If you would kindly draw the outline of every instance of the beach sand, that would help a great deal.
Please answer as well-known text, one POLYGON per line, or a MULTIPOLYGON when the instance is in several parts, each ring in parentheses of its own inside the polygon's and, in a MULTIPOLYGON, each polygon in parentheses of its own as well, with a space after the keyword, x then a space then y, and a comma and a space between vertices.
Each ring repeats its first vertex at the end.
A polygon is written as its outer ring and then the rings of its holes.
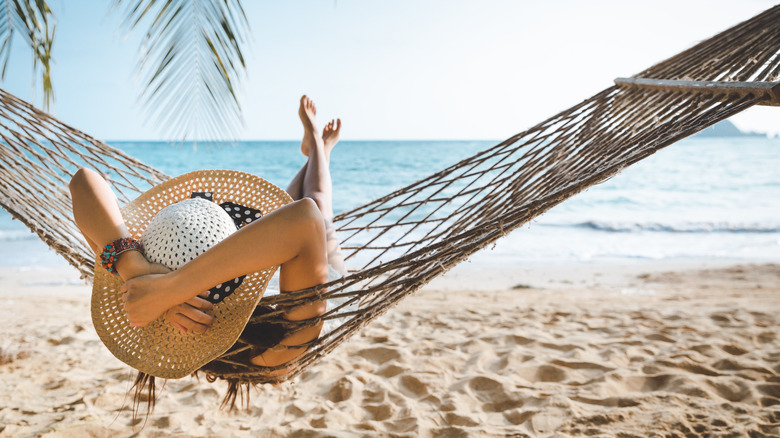
POLYGON ((135 424, 131 420, 131 398, 127 393, 135 373, 110 355, 97 338, 89 318, 89 289, 72 270, 0 270, 0 436, 92 437, 115 436, 440 436, 467 436, 776 437, 780 434, 780 265, 661 265, 492 268, 487 270, 467 263, 433 282, 378 319, 290 384, 260 387, 252 393, 249 409, 230 412, 218 409, 226 385, 188 378, 166 382, 152 416, 135 424))

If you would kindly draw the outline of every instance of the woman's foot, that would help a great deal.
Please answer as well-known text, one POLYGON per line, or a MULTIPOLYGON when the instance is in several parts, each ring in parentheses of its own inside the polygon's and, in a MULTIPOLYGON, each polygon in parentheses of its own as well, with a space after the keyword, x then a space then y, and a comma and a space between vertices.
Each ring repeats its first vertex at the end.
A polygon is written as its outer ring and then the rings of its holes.
POLYGON ((336 144, 338 143, 340 134, 341 124, 341 119, 336 119, 330 121, 323 129, 322 137, 324 144, 324 148, 326 157, 329 161, 331 151, 336 144))
MULTIPOLYGON (((301 151, 303 155, 308 157, 312 147, 316 147, 316 107, 311 99, 304 95, 301 99, 298 113, 304 128, 304 135, 301 144, 301 151)), ((329 162, 330 153, 334 146, 338 143, 340 135, 341 123, 341 119, 336 119, 331 121, 324 127, 321 138, 324 144, 324 150, 326 158, 329 162)))
POLYGON ((316 135, 316 107, 313 101, 305 95, 300 98, 300 103, 298 113, 303 125, 304 131, 304 135, 301 144, 301 151, 303 155, 308 157, 310 149, 316 145, 313 144, 314 135, 316 135))

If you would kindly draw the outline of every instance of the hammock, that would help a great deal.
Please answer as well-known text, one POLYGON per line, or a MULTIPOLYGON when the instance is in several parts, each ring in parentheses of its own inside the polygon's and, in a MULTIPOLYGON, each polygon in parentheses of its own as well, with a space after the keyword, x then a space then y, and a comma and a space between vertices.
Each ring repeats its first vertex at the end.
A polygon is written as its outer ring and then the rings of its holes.
MULTIPOLYGON (((263 298, 261 303, 277 310, 251 319, 250 326, 266 322, 284 323, 292 330, 333 318, 341 322, 335 329, 308 344, 312 348, 289 365, 289 373, 282 377, 269 375, 276 369, 249 365, 238 359, 249 347, 240 341, 221 357, 202 368, 209 380, 226 379, 231 385, 276 382, 293 377, 337 347, 366 324, 433 279, 493 242, 569 197, 620 172, 623 168, 647 157, 662 148, 756 104, 779 106, 780 100, 780 5, 775 7, 630 78, 615 79, 615 85, 525 131, 437 173, 334 218, 347 265, 354 268, 347 277, 309 290, 263 298), (281 313, 309 299, 338 299, 341 304, 316 320, 292 323, 280 318, 281 313), (320 296, 303 297, 315 289, 320 296)), ((153 168, 53 118, 0 89, 0 204, 79 270, 86 280, 92 277, 94 258, 73 221, 67 183, 79 167, 95 168, 107 178, 124 204, 150 187, 170 178, 153 168)))

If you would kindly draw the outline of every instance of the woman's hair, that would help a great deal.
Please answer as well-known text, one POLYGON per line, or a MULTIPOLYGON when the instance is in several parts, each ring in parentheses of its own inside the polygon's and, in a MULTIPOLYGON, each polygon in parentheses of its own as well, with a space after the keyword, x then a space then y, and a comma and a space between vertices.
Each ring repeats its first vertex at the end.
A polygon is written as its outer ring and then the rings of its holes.
MULTIPOLYGON (((251 359, 262 354, 266 350, 277 345, 290 334, 290 328, 283 323, 269 322, 261 322, 246 325, 237 343, 227 353, 239 345, 248 345, 252 348, 245 348, 242 352, 232 355, 231 359, 252 366, 251 359)), ((133 405, 133 421, 137 420, 140 406, 145 398, 146 404, 146 418, 153 412, 156 401, 156 392, 155 377, 139 371, 131 390, 134 390, 133 405)), ((253 383, 234 379, 225 379, 228 384, 227 392, 221 403, 220 408, 235 409, 237 401, 240 397, 240 405, 247 408, 249 404, 250 389, 253 383)), ((195 374, 197 378, 199 371, 204 373, 207 381, 211 383, 217 380, 219 375, 223 375, 232 370, 233 366, 215 359, 202 367, 195 374)), ((256 307, 250 319, 263 316, 278 311, 276 306, 261 305, 256 307)))

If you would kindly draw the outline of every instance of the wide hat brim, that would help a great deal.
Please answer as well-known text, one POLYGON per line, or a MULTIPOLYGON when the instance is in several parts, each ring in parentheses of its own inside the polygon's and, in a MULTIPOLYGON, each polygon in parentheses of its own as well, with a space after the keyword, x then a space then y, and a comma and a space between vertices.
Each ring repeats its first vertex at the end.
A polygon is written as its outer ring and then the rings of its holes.
MULTIPOLYGON (((248 274, 238 289, 216 305, 211 313, 215 318, 209 330, 201 335, 192 331, 184 333, 161 317, 144 327, 131 327, 121 300, 121 278, 106 271, 97 260, 96 264, 91 303, 92 320, 100 339, 116 358, 136 369, 152 376, 175 379, 187 376, 226 351, 236 342, 265 290, 277 266, 248 274)), ((211 192, 215 203, 229 201, 258 210, 264 215, 292 201, 285 191, 263 179, 243 172, 224 170, 206 170, 188 173, 169 180, 147 191, 120 210, 132 237, 139 239, 154 216, 164 207, 190 198, 193 192, 211 192)))

